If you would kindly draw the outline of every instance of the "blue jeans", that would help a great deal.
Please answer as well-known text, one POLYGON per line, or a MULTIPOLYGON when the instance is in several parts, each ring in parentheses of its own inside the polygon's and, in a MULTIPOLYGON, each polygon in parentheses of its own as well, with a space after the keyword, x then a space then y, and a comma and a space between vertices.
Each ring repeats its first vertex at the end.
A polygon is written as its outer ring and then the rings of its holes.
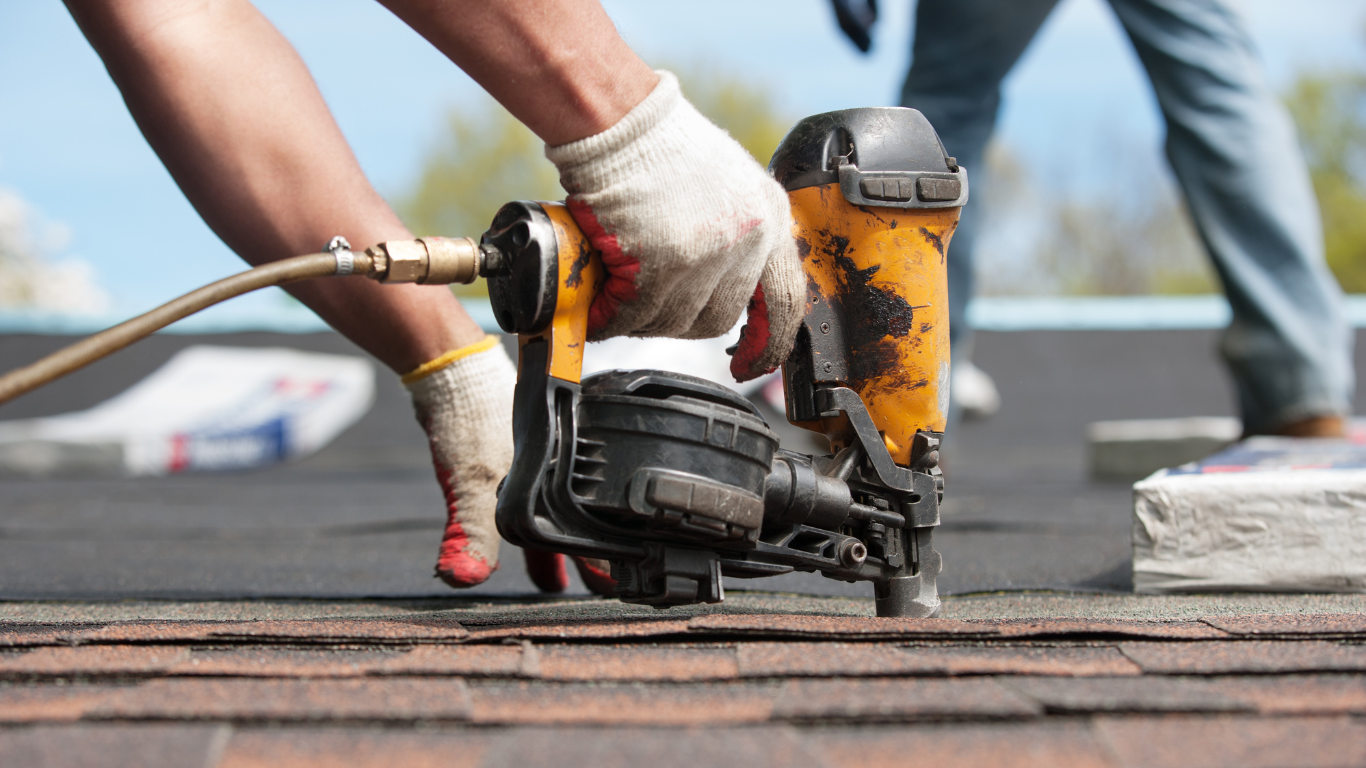
MULTIPOLYGON (((1341 291, 1324 265, 1321 226, 1316 199, 1289 117, 1262 75, 1262 67, 1240 18, 1223 0, 1109 0, 1150 78, 1167 125, 1166 152, 1197 228, 1226 292, 1233 316, 1219 349, 1234 379, 1245 430, 1260 433, 1307 417, 1349 414, 1354 384, 1351 331, 1343 317, 1341 291)), ((983 153, 998 114, 1001 83, 1058 0, 919 0, 912 61, 902 93, 902 104, 921 110, 938 131, 949 153, 971 172, 983 167, 983 153)), ((970 355, 970 334, 963 311, 973 292, 973 248, 980 222, 980 207, 969 201, 949 252, 949 286, 954 354, 970 355)), ((972 176, 973 200, 982 201, 983 173, 972 176)))

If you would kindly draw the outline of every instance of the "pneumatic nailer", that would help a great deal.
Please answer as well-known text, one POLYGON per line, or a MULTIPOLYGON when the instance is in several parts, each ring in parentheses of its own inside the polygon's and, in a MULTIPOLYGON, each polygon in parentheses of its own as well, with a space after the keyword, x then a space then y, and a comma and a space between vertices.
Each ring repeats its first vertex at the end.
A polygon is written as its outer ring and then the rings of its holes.
POLYGON ((967 178, 920 112, 902 108, 868 108, 827 113, 799 121, 774 153, 769 169, 788 192, 808 289, 804 319, 782 371, 787 420, 829 439, 830 455, 812 456, 780 449, 777 436, 750 402, 725 386, 687 375, 653 370, 614 371, 581 377, 589 308, 603 281, 603 264, 566 208, 558 203, 514 202, 503 207, 482 239, 438 238, 386 242, 355 254, 338 239, 327 252, 283 259, 213 283, 0 378, 0 404, 69 373, 207 306, 259 288, 319 277, 361 275, 383 282, 466 283, 485 276, 497 323, 519 337, 520 357, 514 404, 514 461, 498 495, 497 528, 514 545, 608 560, 622 600, 661 607, 723 600, 723 577, 754 578, 808 570, 848 582, 872 581, 878 615, 924 617, 937 613, 940 558, 931 545, 943 488, 938 462, 949 397, 949 337, 945 253, 967 196, 967 178))
POLYGON ((581 378, 588 309, 603 277, 602 264, 565 207, 551 203, 511 202, 498 213, 480 248, 497 263, 484 266, 495 316, 503 330, 519 335, 520 357, 514 409, 515 456, 497 503, 499 533, 516 545, 608 560, 622 600, 661 607, 723 600, 722 577, 755 578, 802 570, 846 581, 872 581, 879 615, 925 617, 937 613, 940 558, 930 543, 943 490, 938 451, 948 409, 949 347, 945 253, 967 194, 966 177, 919 111, 874 107, 822 114, 799 122, 777 149, 769 169, 789 193, 798 245, 808 282, 807 309, 793 350, 782 369, 787 419, 830 440, 831 455, 811 456, 779 449, 777 437, 751 403, 726 387, 691 376, 655 370, 612 371, 581 378))

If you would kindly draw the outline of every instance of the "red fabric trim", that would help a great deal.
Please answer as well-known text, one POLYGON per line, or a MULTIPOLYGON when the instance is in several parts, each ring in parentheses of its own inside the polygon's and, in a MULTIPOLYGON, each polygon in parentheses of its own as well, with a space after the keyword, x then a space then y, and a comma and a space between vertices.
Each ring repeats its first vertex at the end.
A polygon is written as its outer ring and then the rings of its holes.
POLYGON ((469 544, 469 537, 458 519, 458 498, 455 488, 454 472, 434 462, 437 478, 445 497, 448 514, 447 524, 443 536, 434 574, 451 587, 462 588, 474 586, 487 580, 497 566, 490 566, 486 560, 466 551, 469 544))
POLYGON ((740 341, 730 363, 730 369, 733 376, 740 382, 748 381, 771 371, 772 367, 765 369, 759 367, 759 362, 769 343, 771 335, 769 312, 763 287, 761 283, 756 289, 747 309, 747 320, 741 331, 740 341))

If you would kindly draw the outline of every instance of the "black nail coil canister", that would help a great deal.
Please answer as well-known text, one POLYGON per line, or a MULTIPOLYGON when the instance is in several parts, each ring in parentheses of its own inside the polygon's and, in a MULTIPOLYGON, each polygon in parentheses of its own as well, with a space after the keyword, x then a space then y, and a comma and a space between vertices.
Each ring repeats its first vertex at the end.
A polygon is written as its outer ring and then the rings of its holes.
POLYGON ((778 440, 753 405, 733 391, 703 379, 669 372, 645 370, 604 372, 584 379, 578 409, 578 432, 572 488, 581 505, 616 525, 658 533, 665 538, 689 538, 705 541, 731 541, 742 547, 755 541, 763 521, 763 494, 778 440))

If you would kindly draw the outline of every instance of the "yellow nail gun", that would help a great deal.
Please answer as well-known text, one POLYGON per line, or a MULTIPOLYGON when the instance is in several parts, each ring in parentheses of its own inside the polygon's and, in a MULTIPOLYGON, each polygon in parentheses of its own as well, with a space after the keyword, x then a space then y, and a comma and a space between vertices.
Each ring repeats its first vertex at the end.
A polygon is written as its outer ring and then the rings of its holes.
POLYGON ((919 111, 872 107, 817 115, 799 122, 776 150, 769 169, 790 194, 795 236, 809 284, 805 317, 782 373, 788 421, 829 438, 831 455, 811 456, 779 449, 777 437, 751 403, 726 387, 694 377, 661 371, 614 371, 581 378, 588 310, 604 279, 602 262, 563 204, 516 202, 503 207, 479 244, 468 238, 429 238, 381 243, 356 254, 338 237, 325 253, 291 257, 221 280, 0 377, 0 404, 74 371, 207 306, 259 288, 321 277, 361 275, 383 283, 445 284, 487 278, 495 317, 504 331, 519 334, 520 358, 514 405, 515 460, 497 498, 499 532, 516 545, 608 560, 622 600, 662 607, 723 600, 722 577, 755 578, 803 570, 850 582, 873 581, 878 615, 923 617, 937 613, 940 558, 930 544, 943 488, 937 456, 948 404, 949 356, 945 253, 967 195, 966 176, 919 111))
POLYGON ((497 525, 503 537, 520 546, 608 560, 622 600, 661 607, 723 600, 722 577, 755 578, 802 570, 850 582, 873 581, 878 615, 926 617, 940 609, 935 579, 942 565, 931 543, 943 489, 937 455, 949 404, 949 339, 945 253, 967 195, 966 176, 919 111, 870 107, 818 115, 798 122, 774 154, 769 169, 789 192, 797 240, 808 282, 806 316, 782 372, 788 421, 829 438, 831 456, 809 456, 785 450, 752 403, 726 387, 691 376, 654 370, 612 371, 581 378, 588 310, 603 280, 603 264, 565 207, 556 203, 512 202, 500 210, 480 246, 494 314, 503 330, 519 335, 520 357, 514 409, 515 458, 498 496, 497 525))

